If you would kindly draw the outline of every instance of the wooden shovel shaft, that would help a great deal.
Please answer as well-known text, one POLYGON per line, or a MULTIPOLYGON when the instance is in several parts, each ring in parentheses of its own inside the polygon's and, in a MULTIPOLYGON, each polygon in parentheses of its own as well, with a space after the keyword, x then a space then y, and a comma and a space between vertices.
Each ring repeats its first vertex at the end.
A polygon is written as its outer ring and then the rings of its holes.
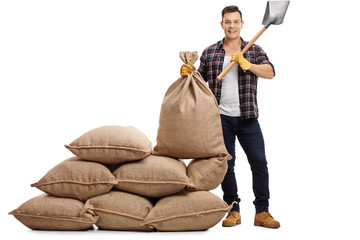
MULTIPOLYGON (((242 54, 246 54, 245 53, 254 43, 262 34, 266 29, 264 26, 256 35, 246 46, 241 52, 242 54)), ((235 64, 235 62, 231 62, 218 76, 216 79, 219 83, 223 78, 235 64)))

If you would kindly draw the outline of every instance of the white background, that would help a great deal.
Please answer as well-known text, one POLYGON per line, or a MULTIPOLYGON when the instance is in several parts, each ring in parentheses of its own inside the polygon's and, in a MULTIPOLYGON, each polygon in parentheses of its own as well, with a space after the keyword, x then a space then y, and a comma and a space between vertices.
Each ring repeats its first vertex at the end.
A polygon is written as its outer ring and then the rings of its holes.
MULTIPOLYGON (((42 192, 29 186, 38 180, 52 167, 72 155, 63 145, 71 142, 86 131, 105 125, 133 126, 144 132, 155 146, 161 103, 166 90, 179 76, 181 63, 179 51, 198 51, 199 56, 204 48, 223 38, 223 32, 220 26, 221 10, 228 5, 239 5, 245 22, 241 35, 248 41, 261 29, 266 0, 247 1, 179 0, 88 1, 68 0, 19 1, 13 0, 0 3, 0 138, 2 170, 1 177, 1 206, 0 217, 3 236, 28 239, 98 238, 111 237, 131 239, 142 237, 153 239, 184 238, 201 238, 271 239, 338 238, 357 233, 359 214, 359 108, 359 41, 358 4, 354 1, 328 1, 292 0, 283 24, 270 27, 257 42, 266 51, 276 70, 276 77, 272 80, 259 79, 258 96, 260 111, 259 121, 264 134, 270 175, 270 211, 281 224, 280 230, 266 229, 253 226, 254 210, 250 168, 241 148, 238 144, 236 170, 241 204, 242 224, 233 228, 222 228, 220 223, 207 231, 172 233, 149 233, 105 231, 65 232, 31 231, 7 213, 42 192)), ((221 197, 221 188, 212 191, 221 197)))

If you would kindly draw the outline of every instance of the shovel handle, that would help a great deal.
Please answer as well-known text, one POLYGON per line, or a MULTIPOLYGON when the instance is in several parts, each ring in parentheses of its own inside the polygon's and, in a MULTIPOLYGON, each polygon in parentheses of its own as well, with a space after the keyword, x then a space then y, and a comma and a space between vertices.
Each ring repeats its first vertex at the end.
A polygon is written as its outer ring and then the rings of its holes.
MULTIPOLYGON (((254 43, 262 34, 267 28, 263 27, 256 35, 246 46, 241 52, 242 54, 246 54, 245 53, 254 43)), ((223 78, 228 72, 235 64, 235 62, 231 62, 216 78, 217 82, 220 82, 223 78)))

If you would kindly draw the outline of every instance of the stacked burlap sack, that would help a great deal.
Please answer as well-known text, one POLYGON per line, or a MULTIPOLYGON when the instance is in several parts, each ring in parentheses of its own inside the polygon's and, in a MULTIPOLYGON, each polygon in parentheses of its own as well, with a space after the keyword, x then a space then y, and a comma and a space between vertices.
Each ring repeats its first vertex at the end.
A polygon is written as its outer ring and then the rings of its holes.
MULTIPOLYGON (((134 127, 106 126, 94 129, 84 134, 68 145, 65 145, 75 156, 61 162, 49 171, 37 182, 30 185, 43 191, 44 194, 31 199, 9 213, 22 223, 31 229, 54 230, 84 230, 90 228, 95 224, 99 229, 114 230, 151 231, 155 230, 168 231, 205 230, 217 224, 231 208, 221 199, 209 191, 220 185, 227 170, 227 161, 230 157, 223 142, 217 102, 199 73, 195 71, 187 77, 179 79, 171 85, 166 94, 162 105, 156 146, 152 150, 152 144, 144 134, 134 127), (186 159, 191 159, 186 165, 186 159)), ((180 53, 184 62, 193 65, 197 58, 197 53, 180 53)))

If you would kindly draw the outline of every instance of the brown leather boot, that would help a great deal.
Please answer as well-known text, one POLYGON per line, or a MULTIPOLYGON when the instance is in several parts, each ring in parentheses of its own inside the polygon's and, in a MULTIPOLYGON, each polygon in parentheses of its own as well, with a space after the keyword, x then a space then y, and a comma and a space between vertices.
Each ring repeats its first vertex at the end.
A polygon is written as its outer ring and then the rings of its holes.
POLYGON ((225 227, 232 227, 238 224, 241 224, 241 217, 239 212, 235 211, 231 211, 228 215, 224 221, 223 219, 222 226, 225 227))
POLYGON ((268 228, 278 228, 280 227, 280 223, 273 218, 270 213, 266 212, 262 212, 257 214, 256 213, 255 218, 254 225, 257 226, 262 226, 268 228))

